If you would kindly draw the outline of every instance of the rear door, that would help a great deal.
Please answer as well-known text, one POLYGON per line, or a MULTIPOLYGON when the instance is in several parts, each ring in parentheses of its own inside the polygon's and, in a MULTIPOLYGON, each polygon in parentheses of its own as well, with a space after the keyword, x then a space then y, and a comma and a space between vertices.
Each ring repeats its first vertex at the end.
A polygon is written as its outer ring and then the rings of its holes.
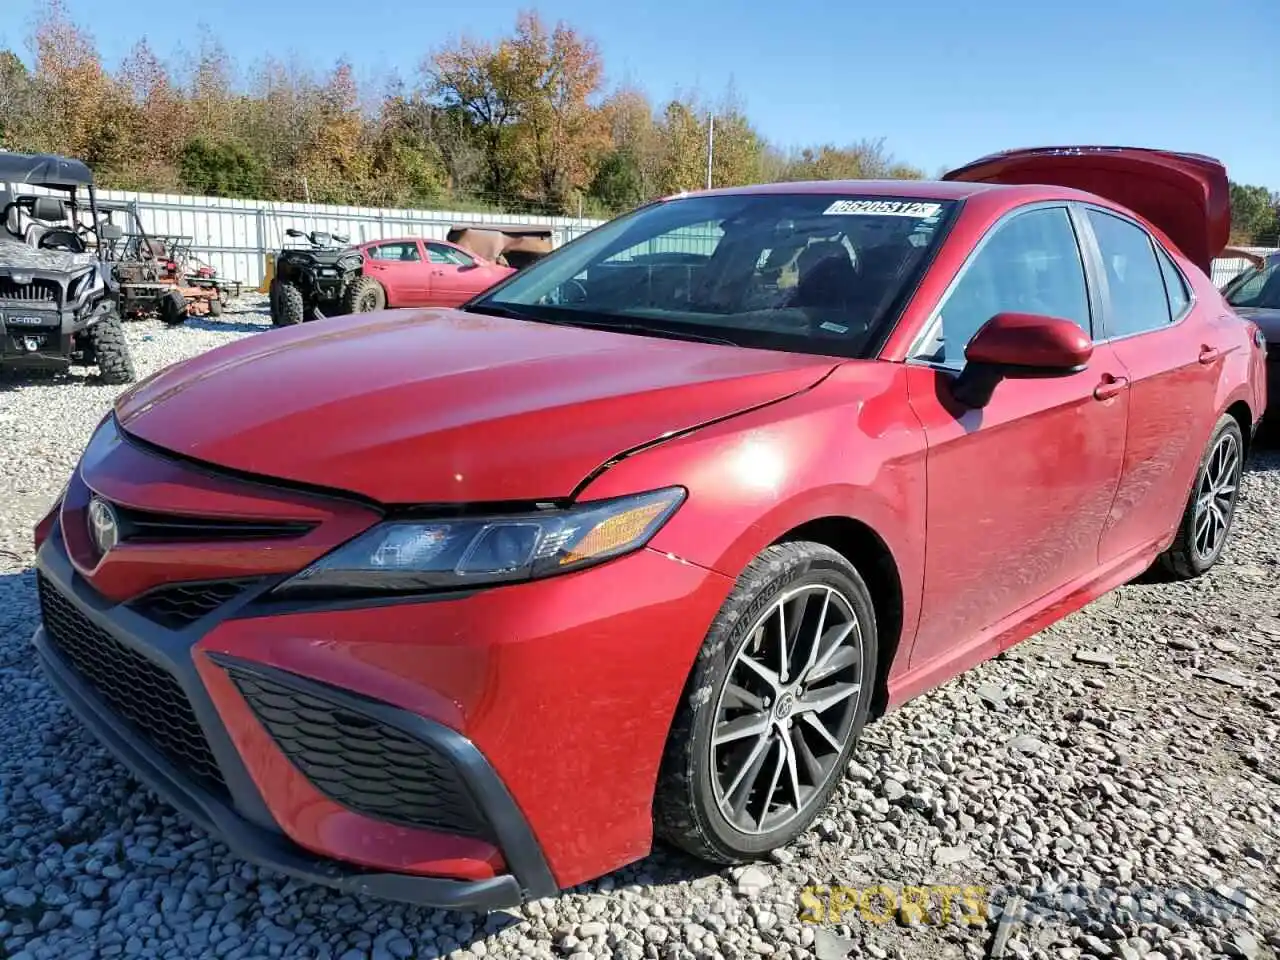
POLYGON ((1230 197, 1227 173, 1220 161, 1200 155, 1124 147, 1081 146, 1025 149, 991 155, 944 175, 943 179, 970 182, 1053 185, 1082 190, 1104 198, 1133 211, 1163 231, 1191 261, 1208 274, 1214 258, 1227 246, 1230 230, 1230 197))
POLYGON ((1234 343, 1195 302, 1192 289, 1172 257, 1144 227, 1114 211, 1090 206, 1082 207, 1085 232, 1103 300, 1101 339, 1110 345, 1125 368, 1129 381, 1129 425, 1121 479, 1100 546, 1101 563, 1167 538, 1180 517, 1216 416, 1215 402, 1226 351, 1234 348, 1234 343))
POLYGON ((419 240, 407 239, 374 244, 365 248, 366 259, 363 271, 378 280, 386 290, 388 306, 399 307, 423 306, 430 303, 428 272, 419 240))

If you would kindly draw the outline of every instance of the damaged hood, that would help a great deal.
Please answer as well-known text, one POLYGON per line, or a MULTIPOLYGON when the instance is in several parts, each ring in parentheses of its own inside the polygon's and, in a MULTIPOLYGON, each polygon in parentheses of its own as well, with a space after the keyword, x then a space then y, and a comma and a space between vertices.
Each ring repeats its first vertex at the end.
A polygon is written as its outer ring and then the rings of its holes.
POLYGON ((36 271, 66 273, 75 273, 98 262, 92 253, 75 253, 64 251, 38 249, 19 241, 4 238, 0 238, 0 272, 19 271, 24 269, 36 271))
POLYGON ((819 357, 657 338, 440 310, 387 312, 336 318, 242 340, 164 370, 120 397, 115 413, 125 432, 161 448, 224 468, 359 494, 387 504, 483 502, 566 498, 595 469, 630 449, 804 390, 825 376, 838 361, 819 357))

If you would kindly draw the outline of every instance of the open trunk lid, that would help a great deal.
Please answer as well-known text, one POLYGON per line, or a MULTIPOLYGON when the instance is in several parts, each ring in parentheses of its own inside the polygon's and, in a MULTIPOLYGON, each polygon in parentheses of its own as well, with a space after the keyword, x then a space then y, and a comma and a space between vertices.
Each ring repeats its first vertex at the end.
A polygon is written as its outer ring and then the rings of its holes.
POLYGON ((1079 146, 1020 149, 991 155, 945 174, 943 180, 1008 184, 1039 184, 1066 187, 1089 192, 1125 207, 1143 217, 1163 231, 1187 257, 1208 273, 1213 260, 1228 245, 1230 229, 1230 202, 1228 176, 1222 162, 1202 155, 1126 147, 1079 146))

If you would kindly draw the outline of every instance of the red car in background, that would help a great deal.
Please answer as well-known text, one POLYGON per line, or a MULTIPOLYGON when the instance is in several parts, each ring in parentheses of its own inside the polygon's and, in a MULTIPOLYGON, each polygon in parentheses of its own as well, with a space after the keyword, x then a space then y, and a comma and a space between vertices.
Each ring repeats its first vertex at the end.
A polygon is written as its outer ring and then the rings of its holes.
POLYGON ((376 280, 381 292, 371 290, 367 300, 356 305, 359 312, 395 307, 458 306, 515 272, 511 267, 485 260, 454 244, 443 241, 410 237, 372 241, 356 247, 364 256, 363 275, 376 280))
POLYGON ((1225 302, 1205 273, 1228 236, 1227 172, 1207 157, 1118 148, 1056 148, 995 155, 936 181, 824 182, 720 190, 657 201, 582 236, 459 310, 367 315, 272 331, 174 365, 126 393, 96 431, 60 500, 35 532, 42 624, 33 641, 49 678, 89 725, 138 774, 248 859, 338 888, 416 902, 478 910, 554 893, 646 855, 656 835, 717 863, 757 858, 805 830, 827 803, 867 720, 1012 645, 1160 561, 1173 577, 1197 577, 1222 556, 1265 391, 1263 337, 1225 302))

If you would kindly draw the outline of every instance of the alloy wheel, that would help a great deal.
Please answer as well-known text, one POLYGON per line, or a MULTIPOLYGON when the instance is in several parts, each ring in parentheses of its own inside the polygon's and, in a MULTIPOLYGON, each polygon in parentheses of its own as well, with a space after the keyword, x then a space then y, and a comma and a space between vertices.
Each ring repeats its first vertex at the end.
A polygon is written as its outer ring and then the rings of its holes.
POLYGON ((1209 455, 1198 490, 1193 525, 1193 548, 1201 561, 1213 558, 1221 551, 1229 527, 1240 478, 1241 466, 1240 447, 1234 434, 1228 432, 1222 434, 1209 455))
POLYGON ((810 584, 792 589, 776 600, 752 626, 731 665, 716 708, 711 744, 712 776, 715 799, 723 816, 736 829, 751 836, 772 832, 801 817, 834 774, 854 726, 861 691, 864 654, 862 631, 852 602, 837 589, 825 584, 810 584))

